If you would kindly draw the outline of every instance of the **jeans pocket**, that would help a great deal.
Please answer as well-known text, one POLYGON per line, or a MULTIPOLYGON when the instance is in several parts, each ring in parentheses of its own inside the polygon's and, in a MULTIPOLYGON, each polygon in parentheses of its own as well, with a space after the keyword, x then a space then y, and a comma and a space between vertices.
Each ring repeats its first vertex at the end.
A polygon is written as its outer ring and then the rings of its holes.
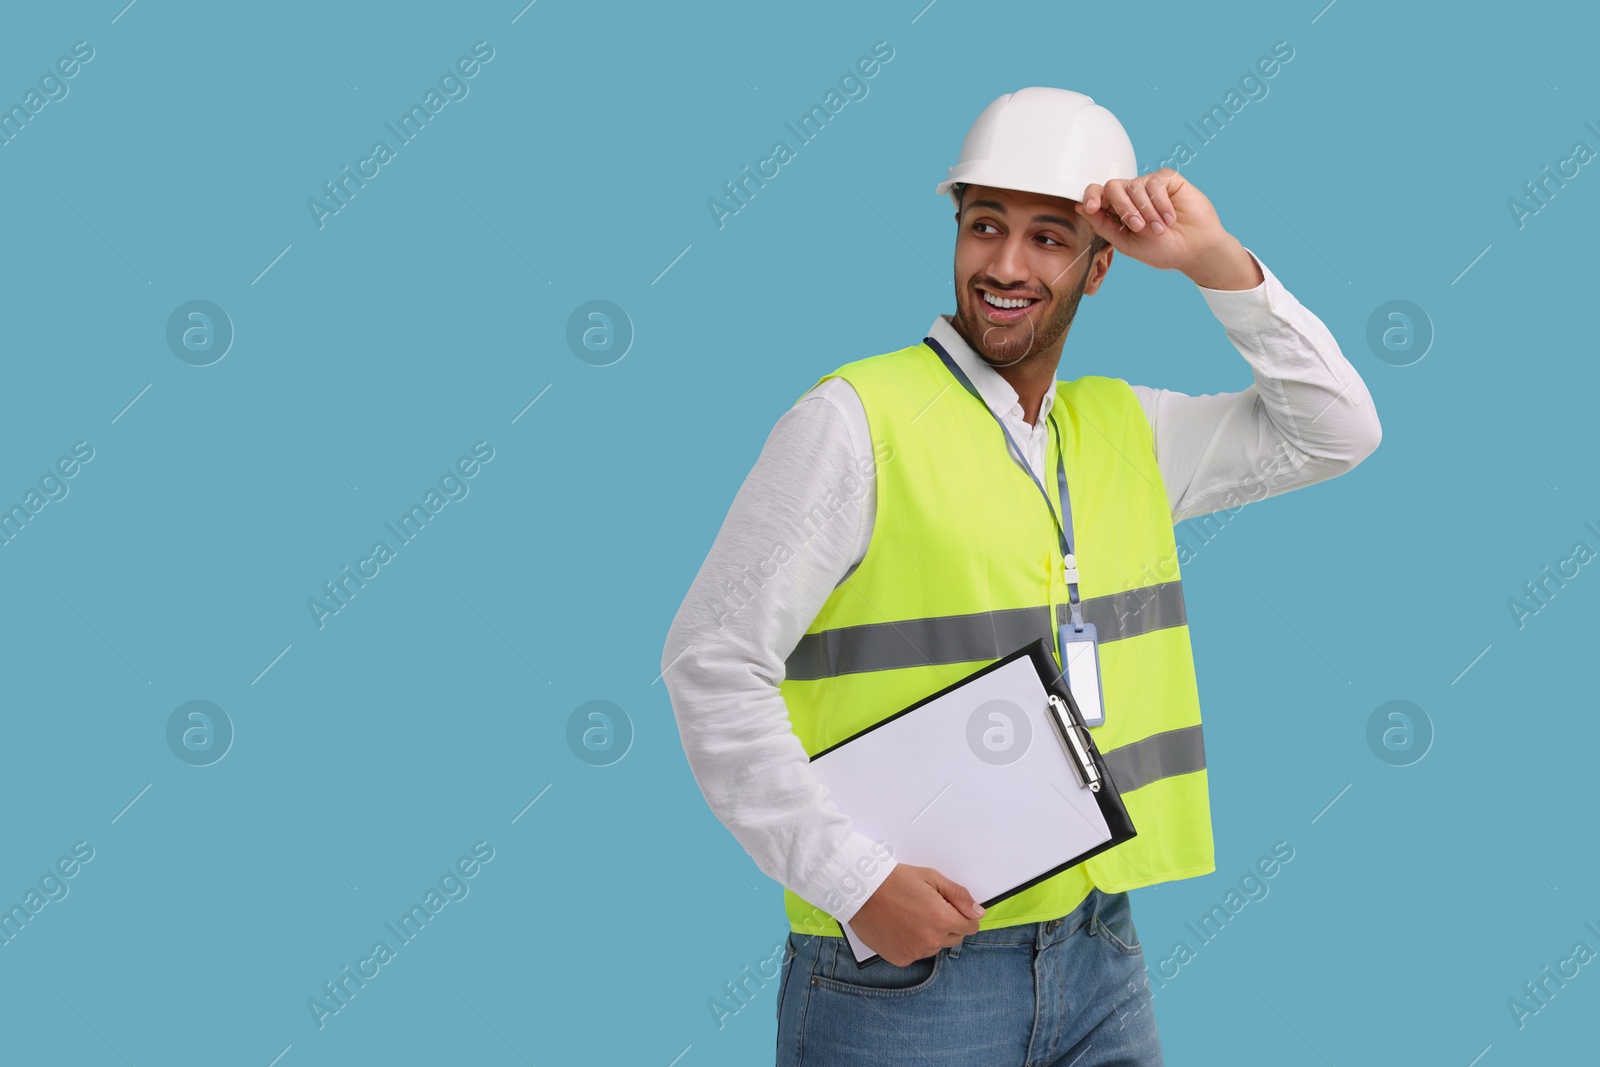
POLYGON ((795 941, 798 935, 791 932, 786 939, 778 989, 777 994, 775 1012, 781 1019, 783 1000, 794 966, 794 962, 797 952, 795 941))
POLYGON ((848 943, 842 937, 829 939, 838 943, 823 949, 823 959, 813 983, 819 988, 863 997, 900 997, 916 995, 934 986, 947 952, 944 948, 930 956, 900 968, 881 958, 864 968, 859 966, 848 943))
POLYGON ((1114 894, 1101 894, 1095 908, 1091 929, 1123 956, 1142 956, 1142 947, 1132 920, 1128 896, 1125 892, 1114 894))

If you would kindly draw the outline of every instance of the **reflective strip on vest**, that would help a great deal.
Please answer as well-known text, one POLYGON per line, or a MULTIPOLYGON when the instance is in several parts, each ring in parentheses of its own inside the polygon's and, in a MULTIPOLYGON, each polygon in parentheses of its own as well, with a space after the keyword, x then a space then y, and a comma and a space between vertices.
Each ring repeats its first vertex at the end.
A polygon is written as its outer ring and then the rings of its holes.
POLYGON ((1197 725, 1155 734, 1102 754, 1119 793, 1131 792, 1160 779, 1205 769, 1205 758, 1201 725, 1197 725))
MULTIPOLYGON (((803 635, 786 662, 786 677, 800 682, 862 672, 997 659, 1036 639, 1039 634, 1053 632, 1048 605, 956 615, 847 626, 803 635)), ((1180 579, 1080 601, 1084 620, 1095 625, 1101 643, 1127 638, 1165 628, 1186 625, 1186 615, 1180 579)), ((1057 606, 1057 624, 1069 622, 1068 605, 1057 606)))

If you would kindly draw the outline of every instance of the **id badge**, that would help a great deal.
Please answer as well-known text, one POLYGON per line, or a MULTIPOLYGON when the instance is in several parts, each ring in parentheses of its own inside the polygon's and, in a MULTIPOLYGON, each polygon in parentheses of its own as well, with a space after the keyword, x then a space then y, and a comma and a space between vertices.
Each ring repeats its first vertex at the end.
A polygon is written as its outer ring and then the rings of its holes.
POLYGON ((1080 632, 1069 622, 1059 626, 1064 673, 1069 688, 1087 727, 1102 725, 1105 718, 1102 687, 1098 661, 1098 640, 1095 624, 1084 622, 1080 632))

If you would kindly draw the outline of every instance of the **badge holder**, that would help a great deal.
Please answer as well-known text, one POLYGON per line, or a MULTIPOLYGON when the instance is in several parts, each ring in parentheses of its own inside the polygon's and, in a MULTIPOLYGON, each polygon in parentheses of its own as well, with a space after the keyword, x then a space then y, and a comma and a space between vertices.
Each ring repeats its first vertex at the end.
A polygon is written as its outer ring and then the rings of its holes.
POLYGON ((1095 625, 1083 621, 1077 594, 1078 573, 1074 553, 1065 556, 1065 575, 1070 593, 1070 622, 1059 625, 1062 672, 1081 714, 1085 726, 1094 727, 1104 724, 1103 690, 1098 658, 1098 637, 1095 625))

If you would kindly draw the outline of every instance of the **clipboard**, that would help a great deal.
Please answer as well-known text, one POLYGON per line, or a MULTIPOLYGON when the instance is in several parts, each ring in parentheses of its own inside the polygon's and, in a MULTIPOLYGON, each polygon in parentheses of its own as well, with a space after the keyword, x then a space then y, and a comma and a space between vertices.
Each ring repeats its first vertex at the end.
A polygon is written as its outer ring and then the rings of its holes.
MULTIPOLYGON (((1043 637, 811 756, 810 767, 840 809, 851 816, 853 829, 889 844, 897 861, 933 867, 964 886, 987 908, 1136 836, 1132 821, 1054 656, 1051 640, 1043 637)), ((839 923, 860 968, 883 958, 856 936, 847 923, 839 923)))

